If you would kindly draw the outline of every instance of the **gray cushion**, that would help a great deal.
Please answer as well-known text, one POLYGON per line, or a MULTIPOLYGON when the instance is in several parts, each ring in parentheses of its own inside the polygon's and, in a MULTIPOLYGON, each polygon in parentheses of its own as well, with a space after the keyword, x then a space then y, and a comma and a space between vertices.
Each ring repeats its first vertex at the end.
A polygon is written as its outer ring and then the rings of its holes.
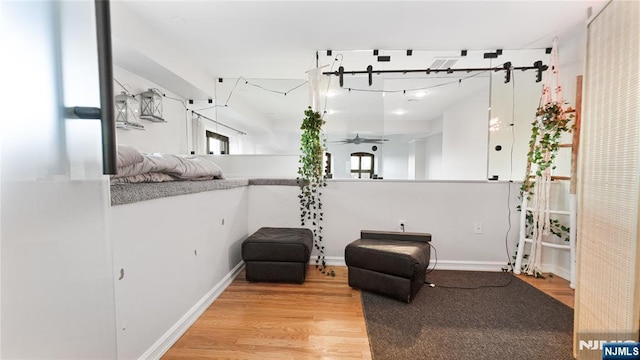
POLYGON ((379 239, 358 239, 347 245, 345 249, 345 257, 346 265, 406 278, 413 278, 420 272, 424 271, 429 262, 430 251, 428 242, 387 240, 379 239))
POLYGON ((310 258, 310 254, 313 244, 313 234, 310 229, 302 228, 281 228, 263 227, 247 238, 242 245, 242 256, 244 261, 300 262, 307 263, 310 258))
POLYGON ((431 234, 429 233, 398 232, 386 231, 363 230, 362 229, 360 239, 375 239, 390 240, 403 241, 426 242, 431 242, 431 234))

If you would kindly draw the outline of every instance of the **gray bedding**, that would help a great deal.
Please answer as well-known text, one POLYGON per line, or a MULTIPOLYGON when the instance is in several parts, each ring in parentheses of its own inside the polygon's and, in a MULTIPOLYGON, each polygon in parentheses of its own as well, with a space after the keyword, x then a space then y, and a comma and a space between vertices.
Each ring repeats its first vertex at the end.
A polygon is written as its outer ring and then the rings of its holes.
POLYGON ((228 189, 251 185, 277 185, 298 186, 297 179, 224 179, 222 171, 213 161, 211 156, 203 155, 180 155, 140 153, 136 148, 130 146, 122 145, 118 147, 118 174, 111 176, 111 206, 120 205, 172 196, 177 196, 208 191, 228 189))
POLYGON ((181 180, 205 180, 220 179, 224 178, 222 171, 210 155, 178 155, 154 153, 141 153, 131 146, 121 145, 118 148, 118 167, 116 175, 111 176, 111 184, 126 183, 151 183, 181 180))

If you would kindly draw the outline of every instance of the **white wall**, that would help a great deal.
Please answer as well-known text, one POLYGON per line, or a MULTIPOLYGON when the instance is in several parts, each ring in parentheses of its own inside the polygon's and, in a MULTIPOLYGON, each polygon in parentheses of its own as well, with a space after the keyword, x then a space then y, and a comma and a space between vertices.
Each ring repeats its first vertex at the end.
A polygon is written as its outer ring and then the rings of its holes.
MULTIPOLYGON (((218 119, 215 103, 209 104, 205 101, 199 100, 189 105, 187 99, 151 81, 118 66, 114 66, 114 90, 117 95, 124 89, 116 82, 120 83, 133 94, 140 94, 150 88, 158 88, 166 95, 163 99, 163 117, 166 122, 154 122, 141 119, 140 124, 144 126, 144 130, 117 128, 117 144, 131 145, 143 152, 154 152, 174 154, 187 154, 193 151, 198 154, 206 154, 206 130, 229 137, 230 153, 237 154, 250 149, 249 153, 253 153, 263 137, 257 136, 254 132, 247 135, 242 135, 238 132, 216 123, 218 119), (191 110, 195 110, 214 121, 203 117, 199 119, 193 116, 191 110)), ((242 125, 230 120, 223 124, 242 131, 246 130, 242 125)), ((140 95, 135 97, 140 101, 140 95)))
POLYGON ((170 43, 155 30, 148 25, 137 13, 129 8, 124 1, 113 1, 111 5, 112 36, 114 41, 114 63, 121 66, 125 66, 135 72, 161 81, 163 86, 170 88, 179 87, 184 91, 183 96, 204 95, 212 96, 215 92, 214 85, 214 78, 203 69, 193 63, 180 44, 170 43))
POLYGON ((425 167, 425 179, 442 179, 442 133, 438 133, 430 136, 426 138, 425 149, 426 156, 425 157, 426 166, 425 167))
POLYGON ((489 99, 489 88, 482 90, 463 101, 444 111, 443 126, 442 173, 444 179, 469 180, 482 180, 487 178, 488 111, 489 99))
POLYGON ((543 84, 535 82, 536 74, 533 70, 526 72, 514 72, 510 83, 504 84, 504 73, 493 74, 492 79, 491 98, 492 96, 491 118, 498 120, 500 125, 490 132, 489 139, 488 176, 498 175, 500 180, 522 180, 525 175, 531 130, 531 124, 534 120, 543 84), (501 150, 496 150, 496 146, 501 146, 501 150))
MULTIPOLYGON (((154 122, 140 119, 140 124, 144 126, 144 130, 117 128, 117 140, 118 144, 132 145, 142 152, 158 152, 176 154, 188 154, 188 142, 189 132, 187 111, 181 101, 185 100, 169 90, 164 89, 157 84, 117 66, 114 66, 114 78, 133 94, 139 94, 150 88, 158 88, 167 95, 163 99, 163 117, 167 122, 154 122), (168 97, 179 99, 180 101, 173 100, 168 97)), ((123 89, 114 80, 114 91, 118 95, 123 89)), ((136 99, 140 100, 140 96, 136 95, 136 99)))
POLYGON ((383 170, 381 176, 385 179, 407 179, 409 172, 408 160, 410 155, 410 145, 403 135, 393 135, 384 137, 390 140, 381 145, 378 145, 379 151, 378 155, 382 157, 383 170))
POLYGON ((297 172, 299 164, 299 155, 214 155, 214 160, 221 168, 226 178, 277 178, 294 179, 298 176, 297 172))
POLYGON ((426 166, 427 161, 426 146, 426 139, 423 138, 414 140, 409 143, 410 154, 409 159, 409 174, 408 178, 416 180, 422 180, 426 179, 426 173, 427 169, 426 166))
POLYGON ((124 273, 123 278, 115 282, 118 359, 136 359, 142 356, 159 355, 164 347, 170 345, 176 328, 184 327, 180 320, 191 315, 194 321, 198 310, 204 311, 207 305, 200 309, 193 309, 201 301, 211 301, 223 291, 225 278, 241 260, 241 242, 247 237, 248 221, 248 187, 164 198, 112 207, 110 232, 112 241, 116 279, 120 277, 120 268, 124 273))
POLYGON ((300 218, 299 201, 298 196, 300 191, 299 187, 293 186, 278 186, 274 185, 266 186, 249 186, 249 196, 248 233, 250 234, 262 227, 301 227, 300 218))
MULTIPOLYGON (((510 255, 514 257, 519 231, 520 213, 516 209, 520 202, 518 198, 520 183, 515 182, 463 181, 400 181, 378 180, 329 180, 328 185, 323 191, 323 206, 325 210, 324 235, 327 259, 334 264, 344 264, 344 246, 359 237, 359 231, 363 229, 398 231, 398 220, 405 220, 407 232, 432 232, 440 269, 453 269, 498 270, 507 264, 505 240, 509 247, 510 255), (473 234, 474 222, 483 222, 483 234, 473 234), (512 219, 510 231, 508 218, 512 219)), ((293 186, 249 186, 249 234, 264 226, 299 227, 298 188, 293 186)), ((568 250, 544 249, 542 260, 543 269, 569 280, 570 271, 568 250)), ((552 188, 552 198, 560 204, 560 209, 569 209, 562 184, 555 184, 552 188)), ((564 240, 549 236, 546 241, 565 244, 564 240)))
MULTIPOLYGON (((327 257, 334 262, 343 262, 345 245, 359 237, 361 229, 388 230, 398 230, 398 220, 406 220, 406 231, 432 233, 434 246, 438 253, 439 268, 446 268, 496 270, 507 264, 507 255, 505 251, 505 239, 508 227, 507 203, 511 204, 511 213, 512 228, 509 232, 508 238, 512 256, 518 232, 517 214, 516 209, 519 184, 500 182, 444 182, 369 180, 330 180, 323 192, 323 201, 325 212, 324 232, 327 257), (483 222, 485 233, 478 235, 473 233, 474 222, 483 222), (512 189, 509 195, 509 183, 512 189)), ((251 186, 249 200, 249 233, 263 226, 299 226, 298 188, 285 186, 251 186)))

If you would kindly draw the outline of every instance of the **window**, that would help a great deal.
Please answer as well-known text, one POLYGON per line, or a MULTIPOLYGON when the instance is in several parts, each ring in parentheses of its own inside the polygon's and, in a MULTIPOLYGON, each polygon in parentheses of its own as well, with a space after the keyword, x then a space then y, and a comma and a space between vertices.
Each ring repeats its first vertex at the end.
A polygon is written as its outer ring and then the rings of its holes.
POLYGON ((206 131, 206 135, 207 153, 210 154, 214 154, 218 155, 223 154, 229 154, 229 137, 224 136, 210 131, 206 131))
POLYGON ((373 178, 374 170, 374 155, 370 153, 358 152, 351 154, 351 178, 373 178))

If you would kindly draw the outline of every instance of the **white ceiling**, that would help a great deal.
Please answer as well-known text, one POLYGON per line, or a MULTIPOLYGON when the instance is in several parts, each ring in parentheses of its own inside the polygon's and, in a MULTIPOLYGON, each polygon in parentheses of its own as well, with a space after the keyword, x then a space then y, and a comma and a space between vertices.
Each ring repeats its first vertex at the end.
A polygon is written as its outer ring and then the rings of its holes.
POLYGON ((306 70, 314 66, 316 50, 330 49, 341 50, 371 49, 392 50, 473 50, 542 48, 550 46, 553 36, 560 36, 585 23, 589 7, 600 8, 604 1, 350 1, 204 1, 120 0, 141 17, 164 38, 184 50, 193 61, 215 77, 234 78, 241 76, 252 78, 304 79, 306 70))
MULTIPOLYGON (((529 66, 531 58, 548 62, 543 49, 552 45, 552 38, 569 39, 584 28, 590 7, 596 12, 606 1, 398 1, 294 1, 146 0, 114 0, 137 14, 169 49, 181 54, 215 81, 215 95, 218 106, 229 105, 216 108, 217 120, 236 125, 247 131, 256 129, 268 133, 296 133, 308 102, 307 84, 285 95, 276 93, 294 89, 307 79, 306 71, 316 66, 316 51, 319 66, 325 65, 324 71, 342 64, 346 70, 365 70, 367 65, 373 65, 374 69, 427 69, 436 57, 459 58, 455 68, 499 66, 506 61, 514 61, 514 66, 529 66), (503 49, 505 54, 493 62, 483 58, 483 52, 503 49), (392 57, 391 63, 378 63, 372 53, 373 48, 392 57), (406 56, 406 49, 414 50, 413 57, 406 56), (468 50, 469 56, 461 57, 460 50, 468 50), (333 50, 332 57, 326 54, 327 49, 333 50), (214 78, 225 78, 221 84, 214 78)), ((411 79, 400 74, 375 76, 373 86, 366 84, 366 76, 344 75, 345 88, 337 87, 337 76, 323 77, 321 91, 331 88, 332 97, 322 96, 326 133, 340 138, 366 135, 412 134, 417 137, 443 128, 437 122, 445 106, 450 106, 453 101, 480 91, 488 86, 487 74, 463 81, 462 86, 438 86, 452 81, 442 77, 411 79), (397 93, 365 92, 369 90, 409 89, 428 88, 427 95, 418 99, 413 92, 397 93), (368 89, 361 92, 348 90, 349 87, 368 89)), ((132 57, 118 62, 136 72, 132 65, 148 63, 132 57)), ((113 50, 120 56, 127 57, 126 52, 113 50)), ((183 83, 174 81, 172 87, 181 87, 183 83)), ((142 72, 154 70, 142 66, 142 72)), ((149 78, 160 82, 159 76, 149 78)), ((173 81, 168 75, 167 84, 173 81)))

